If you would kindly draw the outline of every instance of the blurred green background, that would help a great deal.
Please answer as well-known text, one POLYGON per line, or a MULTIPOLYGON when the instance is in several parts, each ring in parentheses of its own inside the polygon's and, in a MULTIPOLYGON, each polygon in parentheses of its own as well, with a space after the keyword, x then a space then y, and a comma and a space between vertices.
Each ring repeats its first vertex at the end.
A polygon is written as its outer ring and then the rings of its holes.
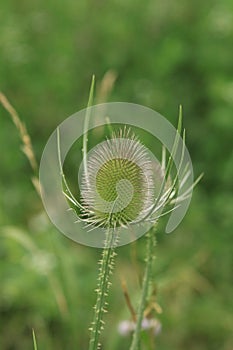
MULTIPOLYGON (((15 107, 25 123, 32 138, 36 156, 40 159, 46 140, 57 125, 68 116, 86 106, 91 77, 94 72, 97 80, 96 102, 109 101, 123 101, 141 104, 155 109, 176 125, 179 104, 183 105, 185 127, 187 131, 187 144, 192 158, 196 177, 202 172, 206 174, 196 189, 188 213, 179 228, 171 236, 163 233, 165 222, 160 223, 157 235, 157 256, 153 273, 157 293, 155 298, 164 311, 159 315, 154 314, 162 324, 162 331, 155 340, 157 350, 231 350, 233 342, 232 260, 233 222, 233 144, 233 67, 232 63, 233 21, 233 0, 213 1, 155 0, 69 0, 65 1, 57 0, 8 0, 1 3, 0 20, 0 79, 1 89, 15 107)), ((47 217, 30 179, 33 174, 28 161, 20 150, 19 136, 7 112, 0 107, 0 146, 1 150, 0 183, 0 350, 32 349, 31 328, 35 329, 40 349, 87 349, 89 334, 88 329, 92 316, 100 251, 73 243, 57 231, 47 217)), ((121 279, 126 278, 132 303, 136 306, 140 291, 139 287, 144 265, 145 239, 141 238, 134 244, 119 248, 109 301, 109 311, 105 318, 106 326, 103 335, 103 349, 128 350, 131 336, 124 338, 117 333, 118 322, 130 318, 121 287, 121 279)))

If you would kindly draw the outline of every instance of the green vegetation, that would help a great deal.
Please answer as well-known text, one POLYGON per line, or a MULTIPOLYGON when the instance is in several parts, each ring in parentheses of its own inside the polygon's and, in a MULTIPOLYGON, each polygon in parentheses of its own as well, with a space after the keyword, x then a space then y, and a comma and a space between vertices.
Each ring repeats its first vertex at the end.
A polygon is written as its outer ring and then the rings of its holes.
MULTIPOLYGON (((36 156, 39 160, 48 137, 58 124, 68 116, 86 106, 91 77, 95 73, 97 86, 94 103, 106 101, 124 101, 142 104, 157 110, 176 125, 178 106, 182 103, 184 127, 187 131, 186 143, 192 158, 196 177, 203 171, 205 176, 195 190, 190 208, 184 220, 173 234, 163 234, 166 218, 160 222, 156 235, 156 259, 153 265, 153 295, 145 310, 162 323, 162 330, 158 337, 147 331, 142 331, 142 343, 145 349, 172 350, 230 350, 232 346, 233 303, 232 298, 232 269, 233 155, 232 146, 233 124, 232 114, 233 100, 233 73, 231 45, 233 38, 233 4, 231 0, 215 1, 170 1, 139 0, 113 1, 69 0, 65 2, 52 0, 43 1, 10 0, 2 3, 0 17, 1 40, 0 74, 1 90, 17 110, 31 136, 36 156)), ((32 159, 30 164, 20 149, 21 141, 7 111, 0 106, 0 138, 1 156, 0 179, 0 283, 0 349, 7 350, 13 349, 22 350, 33 349, 32 328, 34 331, 38 350, 87 349, 90 335, 88 328, 92 319, 100 250, 78 245, 59 233, 48 219, 31 180, 34 175, 31 166, 36 167, 32 159)), ((118 333, 118 324, 124 320, 131 320, 140 300, 146 243, 147 238, 143 237, 134 243, 117 249, 116 265, 108 300, 109 306, 101 341, 105 350, 128 350, 131 343, 131 335, 124 337, 118 333)))

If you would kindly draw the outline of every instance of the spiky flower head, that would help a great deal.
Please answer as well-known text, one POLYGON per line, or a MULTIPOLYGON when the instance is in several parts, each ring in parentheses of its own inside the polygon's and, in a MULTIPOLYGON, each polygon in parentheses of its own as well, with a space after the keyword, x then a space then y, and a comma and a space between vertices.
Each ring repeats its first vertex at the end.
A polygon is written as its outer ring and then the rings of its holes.
POLYGON ((89 154, 86 161, 86 168, 83 172, 81 186, 82 205, 84 209, 82 215, 89 224, 102 227, 112 227, 127 226, 142 218, 146 215, 154 200, 154 192, 153 165, 148 150, 139 140, 131 130, 126 128, 117 133, 113 133, 111 137, 105 141, 97 145, 89 154))

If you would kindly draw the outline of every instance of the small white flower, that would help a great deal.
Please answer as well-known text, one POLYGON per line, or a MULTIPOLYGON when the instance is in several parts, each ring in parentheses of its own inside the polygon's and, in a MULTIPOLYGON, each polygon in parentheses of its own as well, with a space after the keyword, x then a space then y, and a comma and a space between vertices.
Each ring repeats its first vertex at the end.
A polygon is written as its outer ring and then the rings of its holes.
POLYGON ((118 326, 118 331, 120 335, 125 336, 129 335, 135 328, 135 323, 131 321, 127 320, 123 320, 125 321, 121 321, 118 326))
MULTIPOLYGON (((141 326, 141 329, 145 331, 152 330, 153 330, 154 337, 155 336, 156 336, 161 332, 162 326, 159 320, 155 318, 149 318, 151 319, 145 318, 143 318, 141 326)), ((132 321, 126 320, 124 320, 120 322, 118 326, 118 331, 120 335, 125 336, 129 335, 131 333, 135 330, 136 324, 132 321)))

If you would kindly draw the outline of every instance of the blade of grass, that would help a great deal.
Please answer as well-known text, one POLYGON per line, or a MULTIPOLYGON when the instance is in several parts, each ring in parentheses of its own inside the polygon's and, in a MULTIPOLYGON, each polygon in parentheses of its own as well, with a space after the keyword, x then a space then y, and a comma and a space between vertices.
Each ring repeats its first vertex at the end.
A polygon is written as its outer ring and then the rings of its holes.
MULTIPOLYGON (((17 112, 13 106, 11 104, 5 95, 1 92, 0 93, 0 102, 4 108, 9 114, 11 118, 19 133, 20 138, 22 142, 22 150, 23 152, 26 156, 29 162, 34 173, 36 174, 38 170, 38 166, 35 154, 33 148, 30 136, 25 125, 21 120, 17 112)), ((32 182, 37 193, 41 196, 40 191, 39 185, 39 181, 37 175, 36 175, 32 177, 32 182)))
POLYGON ((37 343, 35 333, 33 328, 32 330, 33 344, 33 346, 34 350, 38 350, 37 345, 37 343))
POLYGON ((83 139, 83 147, 82 152, 83 150, 84 166, 84 172, 87 176, 87 153, 88 135, 88 129, 90 118, 91 112, 90 108, 93 102, 94 91, 95 83, 95 77, 93 74, 92 78, 88 101, 86 113, 84 122, 83 139))

